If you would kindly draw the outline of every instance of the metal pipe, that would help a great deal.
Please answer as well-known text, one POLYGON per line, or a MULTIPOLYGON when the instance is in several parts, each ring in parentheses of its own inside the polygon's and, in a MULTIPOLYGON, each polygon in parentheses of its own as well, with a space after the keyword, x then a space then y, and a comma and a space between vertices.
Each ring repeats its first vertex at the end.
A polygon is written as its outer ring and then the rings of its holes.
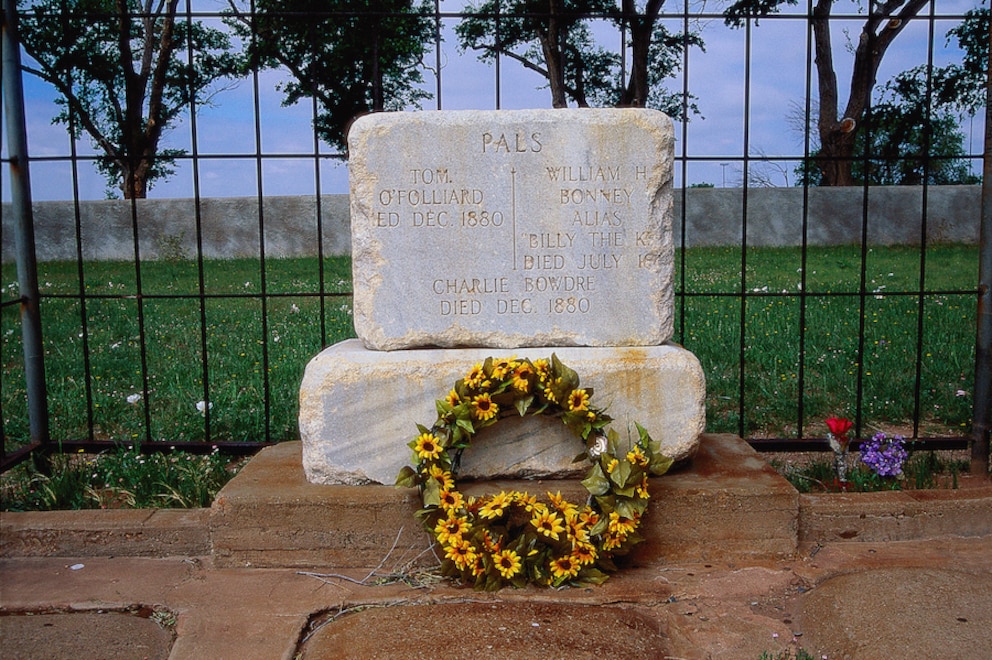
POLYGON ((972 433, 971 470, 973 474, 987 475, 989 471, 990 426, 992 426, 992 30, 989 34, 990 47, 988 57, 986 88, 986 108, 981 213, 979 275, 979 294, 977 316, 976 363, 972 433))
POLYGON ((45 450, 49 444, 48 408, 39 302, 40 298, 38 283, 25 120, 15 0, 2 0, 2 63, 3 91, 6 117, 11 189, 11 206, 14 219, 16 260, 21 302, 22 338, 29 421, 30 439, 45 450))

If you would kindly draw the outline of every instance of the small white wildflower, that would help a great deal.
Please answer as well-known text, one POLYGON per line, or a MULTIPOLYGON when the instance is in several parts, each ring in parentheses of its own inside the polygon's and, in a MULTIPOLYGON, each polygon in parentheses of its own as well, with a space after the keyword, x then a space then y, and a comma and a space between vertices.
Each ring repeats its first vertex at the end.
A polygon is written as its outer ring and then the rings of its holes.
POLYGON ((963 397, 967 396, 967 392, 965 390, 959 389, 956 392, 956 396, 959 397, 963 397))
POLYGON ((246 281, 244 284, 245 289, 246 288, 250 288, 252 285, 250 281, 246 281))
POLYGON ((211 401, 209 405, 204 401, 201 400, 196 403, 196 408, 201 414, 206 412, 209 409, 213 409, 213 404, 211 401))
POLYGON ((142 394, 134 393, 129 395, 128 395, 126 399, 129 404, 136 404, 142 400, 142 394))
POLYGON ((300 313, 301 310, 297 304, 293 303, 290 308, 290 312, 295 314, 300 313))

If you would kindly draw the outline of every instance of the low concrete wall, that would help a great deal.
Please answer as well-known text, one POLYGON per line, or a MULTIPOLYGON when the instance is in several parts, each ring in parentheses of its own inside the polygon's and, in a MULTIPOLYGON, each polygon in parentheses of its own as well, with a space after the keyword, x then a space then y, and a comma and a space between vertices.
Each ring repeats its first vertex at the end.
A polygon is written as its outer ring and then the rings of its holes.
MULTIPOLYGON (((978 243, 980 215, 980 186, 937 186, 927 187, 896 186, 864 188, 811 188, 806 199, 802 188, 758 188, 754 189, 696 188, 685 190, 687 246, 740 246, 746 232, 748 246, 796 246, 801 244, 804 212, 807 219, 807 239, 810 245, 860 244, 866 207, 869 244, 875 245, 920 244, 925 192, 928 241, 978 243)), ((198 203, 204 257, 211 258, 257 257, 261 248, 260 226, 264 226, 264 247, 267 258, 317 255, 317 199, 309 196, 266 197, 260 209, 257 198, 207 198, 198 203)), ((136 202, 137 245, 142 260, 178 255, 195 256, 197 206, 193 199, 148 199, 136 202)), ((79 206, 80 251, 84 260, 129 260, 134 258, 135 242, 130 201, 82 201, 79 206)), ((38 202, 33 206, 38 260, 68 260, 76 258, 76 214, 72 202, 38 202)), ((347 195, 329 195, 319 198, 324 255, 350 255, 350 221, 347 195)), ((3 206, 3 261, 13 260, 14 239, 9 206, 3 206)), ((680 246, 683 191, 676 190, 674 211, 676 242, 680 246)))

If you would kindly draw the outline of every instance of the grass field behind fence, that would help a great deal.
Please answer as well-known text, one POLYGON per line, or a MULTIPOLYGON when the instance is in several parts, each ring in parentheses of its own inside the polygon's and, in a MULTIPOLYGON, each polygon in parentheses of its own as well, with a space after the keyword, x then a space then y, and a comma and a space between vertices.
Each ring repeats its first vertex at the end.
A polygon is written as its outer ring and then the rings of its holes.
MULTIPOLYGON (((921 262, 918 248, 873 248, 864 260, 864 339, 860 344, 862 263, 860 247, 809 248, 806 258, 805 334, 800 331, 802 252, 791 248, 748 249, 743 280, 740 248, 692 248, 685 253, 684 297, 676 300, 676 338, 699 357, 707 378, 707 429, 712 432, 737 432, 739 427, 742 288, 748 294, 744 301, 744 429, 747 436, 796 437, 800 400, 805 417, 804 435, 823 435, 822 419, 831 415, 855 416, 860 381, 864 427, 910 430, 915 413, 919 415, 922 435, 962 434, 969 430, 972 406, 978 250, 976 246, 935 245, 926 250, 924 296, 896 294, 921 289, 921 262), (806 378, 800 399, 800 363, 806 378), (915 396, 919 366, 919 398, 915 396)), ((349 296, 325 296, 323 338, 317 259, 267 259, 264 294, 259 260, 205 261, 202 274, 204 301, 201 317, 199 269, 194 260, 129 263, 84 263, 85 328, 76 263, 41 263, 42 306, 51 431, 53 439, 107 439, 122 441, 276 441, 297 438, 298 389, 306 363, 322 346, 354 336, 349 296), (196 407, 204 398, 204 372, 211 402, 208 439, 204 414, 196 407), (139 276, 143 298, 137 299, 139 276)), ((2 337, 2 412, 8 452, 28 435, 18 309, 16 305, 4 308, 0 322, 2 337)), ((332 257, 324 262, 324 292, 339 293, 350 291, 350 260, 332 257)), ((3 299, 17 297, 17 283, 13 264, 3 266, 3 299)), ((676 292, 681 291, 683 275, 676 273, 676 292)))

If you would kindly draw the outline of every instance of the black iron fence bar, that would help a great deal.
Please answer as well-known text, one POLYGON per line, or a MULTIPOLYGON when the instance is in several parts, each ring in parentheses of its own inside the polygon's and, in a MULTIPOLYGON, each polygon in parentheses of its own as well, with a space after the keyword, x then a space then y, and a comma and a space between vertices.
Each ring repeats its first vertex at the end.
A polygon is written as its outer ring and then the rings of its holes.
POLYGON ((30 183, 30 166, 27 142, 23 91, 21 83, 20 44, 17 35, 17 16, 15 0, 2 0, 2 25, 0 29, 4 106, 7 122, 7 132, 12 209, 14 218, 18 281, 21 295, 21 322, 30 441, 46 449, 49 442, 48 412, 40 309, 30 183))
MULTIPOLYGON (((759 452, 781 452, 785 453, 800 452, 832 452, 826 437, 809 437, 807 438, 749 438, 745 441, 759 452)), ((969 437, 946 436, 938 436, 912 439, 905 440, 913 451, 959 451, 967 449, 970 441, 969 437)), ((849 445, 849 451, 858 451, 862 443, 866 441, 861 439, 852 439, 849 445)))
MULTIPOLYGON (((262 160, 273 160, 281 158, 313 158, 317 166, 317 192, 318 215, 317 219, 318 249, 319 291, 306 293, 285 292, 281 293, 269 293, 264 279, 266 273, 265 262, 266 258, 264 233, 260 231, 259 256, 261 263, 262 293, 216 294, 208 294, 204 285, 202 247, 199 220, 199 174, 194 172, 194 197, 196 201, 197 219, 198 261, 200 281, 199 286, 199 295, 167 294, 145 294, 140 285, 140 275, 137 295, 128 296, 92 294, 84 294, 84 288, 82 272, 82 258, 78 260, 80 271, 80 293, 78 297, 84 305, 88 298, 127 299, 200 299, 201 323, 201 341, 204 376, 206 375, 205 313, 205 301, 217 298, 236 298, 261 299, 263 303, 263 320, 267 317, 265 306, 267 299, 278 297, 319 297, 321 305, 322 342, 326 343, 326 333, 324 327, 326 320, 323 311, 324 297, 348 297, 349 293, 328 293, 324 292, 322 246, 322 227, 320 223, 320 186, 319 163, 322 158, 342 158, 342 154, 320 154, 319 141, 315 136, 313 153, 291 154, 287 153, 271 154, 261 152, 260 129, 258 102, 258 80, 256 75, 254 79, 255 93, 255 117, 256 141, 254 153, 250 152, 242 154, 199 154, 196 148, 195 108, 192 108, 193 154, 181 158, 191 158, 195 172, 199 160, 243 158, 255 159, 259 202, 259 226, 260 230, 264 227, 261 205, 263 185, 261 166, 262 160)), ((803 187, 804 200, 803 207, 803 242, 801 247, 802 273, 802 285, 799 292, 777 292, 747 291, 748 274, 746 269, 747 259, 747 186, 745 182, 744 199, 744 237, 742 243, 742 275, 740 291, 726 292, 685 291, 686 285, 685 250, 681 251, 680 285, 676 294, 680 300, 680 334, 684 337, 685 327, 685 303, 687 299, 695 297, 730 297, 741 298, 741 337, 746 335, 746 304, 748 298, 779 297, 799 298, 801 319, 805 316, 807 302, 811 298, 833 296, 860 297, 862 310, 861 317, 863 327, 864 312, 864 304, 868 295, 874 296, 878 293, 866 291, 865 282, 865 258, 864 249, 866 232, 862 231, 862 279, 860 291, 821 292, 807 291, 806 270, 805 265, 807 256, 808 186, 803 187)), ((747 149, 750 105, 749 99, 745 104, 745 147, 743 156, 689 156, 686 123, 682 122, 683 140, 679 159, 682 169, 684 181, 688 162, 727 161, 742 162, 744 166, 745 178, 746 183, 748 170, 752 163, 773 160, 799 160, 809 156, 809 144, 804 145, 804 156, 777 156, 751 155, 747 149)), ((924 214, 923 245, 921 251, 921 272, 919 289, 911 291, 885 291, 884 296, 914 296, 919 300, 917 363, 917 376, 919 372, 921 360, 923 319, 922 314, 924 299, 936 295, 983 294, 988 292, 988 278, 980 278, 979 287, 975 290, 929 291, 925 290, 926 240, 926 206, 924 202, 924 214)), ((684 0, 684 12, 663 16, 667 19, 678 17, 682 19, 684 26, 688 26, 690 19, 702 18, 723 19, 720 13, 706 14, 690 14, 688 10, 688 1, 684 0)), ((441 54, 438 39, 436 56, 437 64, 436 78, 437 82, 437 107, 441 108, 441 54)), ((435 15, 438 21, 438 34, 440 34, 440 18, 464 18, 466 14, 459 12, 441 12, 439 3, 435 2, 435 15)), ((689 57, 687 47, 683 52, 684 65, 683 90, 686 94, 683 99, 683 108, 687 102, 689 57)), ((811 9, 807 15, 793 14, 770 16, 764 20, 809 20, 811 9)), ((799 336, 800 372, 805 361, 803 357, 805 353, 803 328, 805 323, 801 320, 799 336)), ((811 50, 809 40, 807 46, 807 90, 811 88, 810 82, 811 76, 811 50)), ((496 105, 499 106, 500 92, 501 87, 499 63, 497 57, 496 72, 496 105)), ((72 157, 74 172, 77 162, 88 160, 97 160, 99 156, 79 156, 74 153, 72 157)), ((191 12, 188 2, 186 16, 212 16, 221 17, 222 13, 191 12)), ((741 410, 743 414, 743 403, 746 393, 743 388, 744 376, 744 366, 742 353, 741 372, 741 410)), ((799 398, 799 435, 802 436, 803 422, 802 394, 799 398)), ((979 374, 976 386, 976 407, 980 405, 979 389, 982 371, 976 366, 976 373, 979 374)), ((931 50, 935 12, 935 8, 931 5, 930 16, 931 50)), ((48 295, 42 294, 41 298, 77 298, 77 296, 57 294, 48 295)), ((850 18, 857 19, 865 18, 856 14, 847 15, 839 14, 832 17, 838 19, 850 18)), ((750 35, 751 21, 747 25, 747 53, 750 54, 750 35)), ((140 271, 140 255, 135 254, 135 269, 140 271)), ((32 158, 32 160, 65 160, 58 157, 32 158)), ((682 227, 682 244, 685 245, 686 230, 684 221, 682 227)), ((863 351, 864 331, 862 326, 859 336, 863 345, 859 350, 863 351)), ((209 385, 204 377, 204 393, 209 395, 209 385)), ((77 233, 79 228, 78 213, 78 190, 75 196, 77 207, 77 233)), ((807 92, 807 118, 809 114, 810 94, 807 92)), ((207 420, 207 443, 209 447, 209 414, 207 420)), ((919 420, 914 418, 914 433, 919 427, 919 420)), ((266 378, 266 407, 268 404, 268 382, 266 378)), ((750 96, 750 84, 745 86, 745 94, 750 96)), ((917 409, 919 402, 919 387, 917 387, 916 397, 917 409)), ((269 426, 268 411, 266 411, 266 433, 269 426)), ((347 14, 350 12, 323 12, 327 14, 347 14)), ((85 331, 86 315, 83 311, 83 326, 85 331)), ((750 68, 750 58, 746 57, 746 66, 750 68)), ((940 19, 953 18, 953 16, 941 15, 940 19)), ((744 414, 740 415, 740 424, 743 425, 744 414)), ((867 218, 863 216, 863 228, 867 223, 867 218)), ((986 452, 987 456, 987 423, 986 425, 986 452)), ((858 402, 860 407, 861 394, 859 390, 858 402)), ((987 256, 988 250, 983 250, 983 255, 987 256)), ((147 373, 143 368, 144 376, 147 380, 147 373)), ((800 383, 799 393, 804 391, 800 383)), ((978 425, 978 417, 976 413, 976 428, 978 425)), ((72 140, 73 152, 76 143, 72 140)), ((986 158, 990 150, 986 147, 986 158)), ((683 203, 685 200, 685 193, 683 188, 683 203)), ((861 383, 859 367, 859 388, 861 383)), ((744 342, 740 343, 743 351, 744 342)), ((92 405, 87 408, 92 412, 92 405)), ((866 186, 865 197, 868 194, 866 186)), ((859 365, 864 363, 859 359, 859 365)), ((161 443, 154 443, 156 447, 161 443)), ((599 17, 606 18, 605 14, 599 17)), ((988 121, 986 127, 988 133, 988 121)))
POLYGON ((971 472, 977 474, 985 474, 989 471, 990 448, 990 430, 992 426, 992 30, 989 30, 990 49, 987 69, 984 150, 980 234, 979 293, 977 304, 976 361, 971 448, 971 472))

